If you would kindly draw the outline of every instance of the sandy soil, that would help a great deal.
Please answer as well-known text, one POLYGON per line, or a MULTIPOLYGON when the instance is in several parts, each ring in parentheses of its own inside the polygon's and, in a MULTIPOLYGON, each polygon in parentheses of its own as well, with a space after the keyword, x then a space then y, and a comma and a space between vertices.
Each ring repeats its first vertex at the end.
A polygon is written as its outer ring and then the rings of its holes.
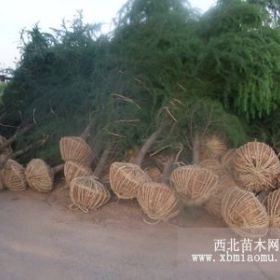
POLYGON ((144 215, 135 201, 119 201, 113 200, 100 210, 86 214, 68 209, 70 202, 68 195, 68 190, 60 185, 50 194, 40 194, 29 190, 22 193, 14 193, 6 191, 0 194, 0 279, 7 280, 49 280, 76 279, 74 280, 101 279, 229 279, 279 279, 280 269, 278 263, 270 264, 254 264, 250 263, 232 264, 227 264, 215 262, 207 263, 194 263, 191 258, 191 254, 208 253, 213 253, 214 239, 237 237, 224 228, 224 223, 211 217, 202 209, 196 208, 184 210, 180 215, 168 223, 161 223, 154 225, 150 225, 144 222, 144 215))

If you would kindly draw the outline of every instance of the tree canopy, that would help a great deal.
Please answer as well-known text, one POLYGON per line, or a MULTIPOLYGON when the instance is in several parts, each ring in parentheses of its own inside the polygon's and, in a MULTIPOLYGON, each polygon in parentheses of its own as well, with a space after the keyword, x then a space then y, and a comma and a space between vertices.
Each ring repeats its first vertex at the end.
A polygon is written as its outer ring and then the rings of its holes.
MULTIPOLYGON (((80 13, 69 27, 64 22, 60 29, 54 29, 49 33, 42 32, 36 24, 32 30, 22 32, 21 60, 14 74, 14 78, 6 88, 1 109, 4 121, 16 126, 23 122, 35 122, 38 127, 18 142, 18 148, 42 137, 48 138, 47 144, 32 151, 33 156, 40 156, 52 161, 58 161, 57 140, 64 135, 79 134, 89 121, 93 123, 91 140, 99 154, 108 142, 112 142, 116 145, 115 157, 123 156, 126 151, 139 145, 157 127, 164 122, 166 131, 159 139, 156 145, 158 149, 165 146, 183 145, 187 154, 191 148, 188 144, 191 140, 194 130, 199 133, 220 133, 233 145, 237 145, 252 137, 276 139, 271 136, 273 129, 255 129, 269 124, 268 120, 279 110, 280 100, 279 88, 280 56, 279 1, 263 1, 221 0, 204 14, 200 14, 184 0, 129 0, 117 15, 113 32, 107 35, 101 34, 98 24, 85 24, 80 13)), ((275 148, 279 148, 279 141, 273 140, 275 148)), ((3 129, 7 135, 13 131, 3 129)))

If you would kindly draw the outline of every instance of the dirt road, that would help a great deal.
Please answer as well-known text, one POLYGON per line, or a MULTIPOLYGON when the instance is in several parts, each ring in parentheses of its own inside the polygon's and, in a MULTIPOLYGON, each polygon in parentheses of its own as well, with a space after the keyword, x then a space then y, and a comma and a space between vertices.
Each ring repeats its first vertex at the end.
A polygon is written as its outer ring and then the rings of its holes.
POLYGON ((167 224, 148 225, 143 220, 143 214, 135 202, 120 202, 114 201, 98 211, 89 215, 68 209, 67 190, 61 188, 49 195, 38 194, 29 190, 23 193, 0 192, 0 280, 52 280, 123 279, 173 279, 252 279, 256 280, 267 279, 279 279, 279 264, 223 264, 216 262, 198 264, 192 261, 191 254, 208 253, 213 251, 213 240, 222 237, 231 238, 233 234, 226 232, 223 228, 223 223, 215 220, 199 209, 187 209, 178 217, 167 224))

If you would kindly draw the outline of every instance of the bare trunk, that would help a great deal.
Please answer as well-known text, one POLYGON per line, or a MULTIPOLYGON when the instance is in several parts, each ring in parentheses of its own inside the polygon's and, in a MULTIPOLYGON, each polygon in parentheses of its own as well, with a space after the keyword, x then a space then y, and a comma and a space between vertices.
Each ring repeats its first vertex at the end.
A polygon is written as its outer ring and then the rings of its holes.
POLYGON ((148 137, 144 143, 144 144, 140 150, 135 161, 135 165, 136 164, 140 166, 141 166, 142 163, 148 151, 155 142, 158 137, 160 134, 163 128, 163 125, 161 125, 157 130, 148 137))
POLYGON ((64 164, 60 164, 52 168, 54 174, 56 174, 64 170, 64 164))
POLYGON ((93 120, 91 121, 90 121, 84 130, 81 134, 80 137, 84 139, 85 140, 87 140, 88 139, 90 135, 90 131, 93 124, 93 120))
POLYGON ((11 157, 11 153, 7 154, 6 154, 5 158, 2 159, 0 163, 0 171, 3 169, 6 163, 9 159, 11 157))
POLYGON ((192 142, 192 152, 193 160, 193 164, 197 164, 199 163, 199 159, 200 143, 200 137, 198 133, 196 132, 192 142))
POLYGON ((105 166, 111 151, 112 146, 111 142, 110 144, 108 144, 104 150, 98 163, 94 171, 94 175, 97 177, 100 177, 105 166))
POLYGON ((175 156, 171 156, 164 165, 163 171, 161 177, 161 182, 165 184, 168 184, 171 170, 171 167, 174 162, 175 158, 175 156))

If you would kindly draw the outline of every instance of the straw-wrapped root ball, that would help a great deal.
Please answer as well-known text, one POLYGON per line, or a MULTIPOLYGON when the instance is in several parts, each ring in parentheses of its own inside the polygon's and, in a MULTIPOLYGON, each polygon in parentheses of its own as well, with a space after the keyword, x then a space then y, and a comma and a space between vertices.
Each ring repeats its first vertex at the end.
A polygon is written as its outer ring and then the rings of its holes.
POLYGON ((180 195, 185 204, 190 205, 200 205, 204 203, 208 200, 210 196, 216 192, 217 184, 218 180, 218 176, 209 170, 195 165, 187 165, 189 166, 184 166, 174 169, 171 175, 170 180, 172 184, 180 195))
POLYGON ((36 191, 41 192, 48 192, 52 190, 54 186, 54 175, 52 170, 44 160, 40 159, 32 159, 28 164, 25 170, 25 172, 26 180, 30 188, 36 191))
POLYGON ((0 172, 0 191, 4 190, 5 186, 4 188, 4 183, 2 178, 1 171, 0 172))
POLYGON ((280 189, 277 190, 272 192, 268 195, 268 196, 266 200, 267 204, 267 209, 269 217, 270 225, 272 232, 275 233, 280 234, 280 189))
POLYGON ((231 173, 232 171, 232 164, 235 151, 235 149, 231 149, 227 150, 225 154, 221 157, 220 162, 223 167, 229 172, 231 173))
POLYGON ((222 200, 227 190, 231 188, 237 187, 236 183, 235 182, 229 175, 227 175, 220 177, 217 186, 216 192, 212 195, 209 198, 204 205, 204 207, 210 215, 212 215, 222 219, 222 212, 221 210, 222 200))
POLYGON ((233 167, 234 175, 240 186, 246 190, 257 192, 274 188, 273 184, 275 179, 280 172, 280 163, 278 158, 274 151, 269 146, 264 143, 256 142, 249 142, 236 150, 233 157, 233 167))
POLYGON ((61 156, 64 161, 74 161, 88 166, 92 163, 93 157, 93 152, 90 146, 86 143, 84 139, 80 137, 64 137, 60 139, 60 150, 61 156))
POLYGON ((209 159, 219 159, 225 154, 227 150, 227 146, 223 139, 217 136, 217 135, 214 135, 204 138, 200 145, 200 160, 209 159))
POLYGON ((227 174, 228 172, 222 164, 216 159, 207 159, 200 162, 199 161, 199 166, 210 170, 211 171, 215 174, 219 176, 223 176, 227 174))
POLYGON ((70 184, 70 197, 73 204, 75 206, 84 212, 88 212, 88 211, 93 209, 97 209, 104 205, 109 201, 110 197, 110 193, 104 185, 100 182, 93 176, 86 176, 84 177, 78 177, 72 180, 70 184))
POLYGON ((70 185, 71 181, 76 178, 79 177, 81 177, 93 175, 93 173, 92 169, 77 162, 71 161, 67 161, 64 166, 64 171, 65 179, 67 184, 70 185))
POLYGON ((152 168, 149 168, 145 170, 148 175, 152 180, 153 182, 157 182, 160 183, 162 179, 162 174, 159 168, 155 167, 150 167, 152 168))
POLYGON ((252 192, 246 191, 237 187, 227 190, 222 200, 222 215, 225 221, 229 227, 239 235, 243 237, 254 238, 265 236, 267 234, 269 225, 269 220, 267 212, 265 208, 252 192))
POLYGON ((144 184, 139 187, 137 194, 137 200, 146 215, 151 219, 157 221, 166 221, 176 216, 180 212, 181 208, 181 204, 178 200, 176 196, 174 191, 165 184, 159 183, 150 182, 144 184))
POLYGON ((131 199, 136 198, 138 190, 140 186, 146 183, 151 182, 151 179, 137 164, 118 162, 113 162, 110 167, 109 178, 111 187, 113 191, 119 199, 131 199))
POLYGON ((23 166, 17 162, 13 160, 9 159, 6 163, 2 171, 2 177, 4 184, 6 188, 12 191, 24 191, 27 187, 25 175, 25 170, 23 166))

